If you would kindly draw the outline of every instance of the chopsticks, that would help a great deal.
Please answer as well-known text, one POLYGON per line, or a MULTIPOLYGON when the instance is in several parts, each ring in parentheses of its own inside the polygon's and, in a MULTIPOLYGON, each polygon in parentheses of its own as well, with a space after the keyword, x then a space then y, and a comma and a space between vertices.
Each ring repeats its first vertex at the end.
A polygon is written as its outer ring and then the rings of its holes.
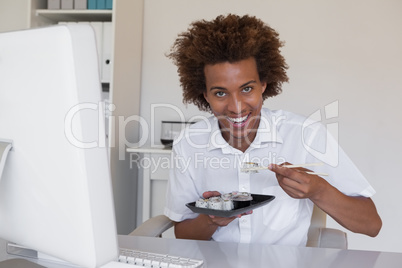
MULTIPOLYGON (((269 170, 269 168, 260 166, 259 165, 258 163, 250 162, 245 162, 240 170, 242 172, 257 172, 260 170, 269 170)), ((307 167, 316 166, 320 166, 324 164, 320 162, 317 163, 312 163, 298 164, 286 165, 282 165, 282 167, 290 168, 307 167)), ((323 176, 328 176, 328 174, 324 173, 318 173, 309 171, 305 171, 305 173, 314 175, 323 176)))

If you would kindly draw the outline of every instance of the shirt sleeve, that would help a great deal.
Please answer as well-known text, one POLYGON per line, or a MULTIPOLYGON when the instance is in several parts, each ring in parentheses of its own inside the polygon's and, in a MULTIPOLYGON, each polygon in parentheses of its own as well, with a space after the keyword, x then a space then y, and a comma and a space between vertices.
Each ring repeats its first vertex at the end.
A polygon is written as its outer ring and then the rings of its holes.
POLYGON ((196 201, 200 197, 193 180, 191 172, 191 157, 186 157, 181 153, 180 144, 177 144, 177 146, 173 146, 172 155, 172 164, 170 168, 170 174, 167 186, 166 199, 166 205, 163 213, 172 220, 178 222, 191 218, 195 218, 198 214, 192 212, 185 204, 196 201))
POLYGON ((375 191, 361 172, 340 146, 337 141, 325 127, 321 125, 316 129, 315 133, 305 147, 308 152, 306 162, 323 162, 324 165, 313 169, 317 172, 321 172, 329 174, 329 176, 324 177, 330 184, 346 195, 351 196, 359 196, 370 197, 374 195, 375 191))

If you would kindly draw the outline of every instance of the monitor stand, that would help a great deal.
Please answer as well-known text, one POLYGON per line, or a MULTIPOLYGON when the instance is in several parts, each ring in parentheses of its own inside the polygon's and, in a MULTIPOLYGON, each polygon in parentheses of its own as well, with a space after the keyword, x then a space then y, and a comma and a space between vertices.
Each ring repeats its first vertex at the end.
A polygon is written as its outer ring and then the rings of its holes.
POLYGON ((37 264, 24 259, 19 259, 11 259, 5 260, 0 262, 0 268, 47 268, 45 267, 37 264))
MULTIPOLYGON (((25 259, 17 258, 12 258, 14 259, 9 259, 2 261, 0 261, 0 268, 45 268, 45 267, 29 261, 25 259)), ((0 139, 0 181, 1 179, 2 174, 8 154, 12 147, 12 141, 10 140, 0 139)))

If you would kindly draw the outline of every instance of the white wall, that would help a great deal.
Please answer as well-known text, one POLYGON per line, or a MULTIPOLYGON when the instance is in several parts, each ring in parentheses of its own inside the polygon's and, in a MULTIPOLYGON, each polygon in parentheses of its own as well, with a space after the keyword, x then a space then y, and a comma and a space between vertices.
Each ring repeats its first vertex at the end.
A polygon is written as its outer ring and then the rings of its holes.
POLYGON ((18 30, 25 29, 29 28, 29 15, 28 17, 30 7, 29 0, 17 0, 12 1, 0 0, 0 32, 5 32, 14 30, 18 30))
MULTIPOLYGON (((349 248, 387 251, 402 252, 402 210, 399 199, 402 186, 402 179, 399 170, 402 158, 402 128, 399 117, 402 113, 402 31, 402 1, 394 0, 384 0, 370 1, 365 0, 313 1, 288 0, 284 1, 264 0, 199 0, 145 0, 141 111, 141 116, 151 123, 151 105, 167 103, 179 107, 187 119, 200 113, 194 105, 186 106, 182 104, 182 98, 175 66, 165 57, 178 33, 186 30, 191 21, 199 19, 211 19, 220 14, 232 13, 254 15, 262 19, 279 32, 282 40, 286 42, 283 52, 290 67, 289 72, 290 82, 283 87, 283 94, 264 103, 266 107, 290 110, 307 116, 333 102, 338 100, 339 116, 329 122, 339 124, 339 142, 377 191, 374 199, 383 221, 383 229, 377 238, 371 238, 349 232, 349 248)), ((155 112, 155 135, 157 144, 160 137, 160 121, 180 119, 179 114, 170 108, 157 108, 155 112)), ((331 227, 340 228, 332 219, 327 223, 331 227)))

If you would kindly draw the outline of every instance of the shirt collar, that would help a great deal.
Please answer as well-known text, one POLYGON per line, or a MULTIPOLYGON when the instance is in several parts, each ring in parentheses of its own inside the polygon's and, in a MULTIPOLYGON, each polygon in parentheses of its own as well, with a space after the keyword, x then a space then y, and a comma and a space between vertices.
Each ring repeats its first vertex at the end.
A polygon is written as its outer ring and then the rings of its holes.
POLYGON ((256 137, 252 144, 253 145, 261 145, 264 143, 283 143, 283 139, 279 133, 279 128, 283 119, 284 118, 277 118, 269 109, 265 108, 264 107, 261 111, 261 118, 256 137))
POLYGON ((211 127, 211 132, 209 138, 208 151, 210 151, 216 149, 222 149, 223 154, 224 153, 232 153, 234 149, 229 145, 223 137, 220 130, 218 120, 214 115, 211 123, 212 129, 211 127))

